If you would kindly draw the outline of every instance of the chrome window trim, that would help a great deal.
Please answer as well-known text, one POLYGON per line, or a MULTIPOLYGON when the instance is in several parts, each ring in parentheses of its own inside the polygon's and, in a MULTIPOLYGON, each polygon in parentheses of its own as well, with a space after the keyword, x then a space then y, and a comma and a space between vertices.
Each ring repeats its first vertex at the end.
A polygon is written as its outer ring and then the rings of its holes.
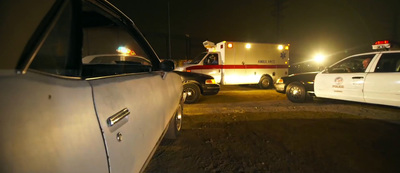
POLYGON ((158 71, 154 71, 150 72, 146 72, 132 73, 126 73, 122 74, 110 75, 105 76, 93 77, 85 78, 84 80, 90 81, 92 80, 96 80, 110 78, 122 77, 126 76, 139 75, 150 74, 154 74, 151 72, 156 72, 158 71))
POLYGON ((27 74, 25 73, 30 72, 44 75, 58 78, 63 79, 78 80, 82 80, 82 77, 78 77, 68 76, 60 75, 49 73, 34 69, 29 69, 23 74, 27 74))

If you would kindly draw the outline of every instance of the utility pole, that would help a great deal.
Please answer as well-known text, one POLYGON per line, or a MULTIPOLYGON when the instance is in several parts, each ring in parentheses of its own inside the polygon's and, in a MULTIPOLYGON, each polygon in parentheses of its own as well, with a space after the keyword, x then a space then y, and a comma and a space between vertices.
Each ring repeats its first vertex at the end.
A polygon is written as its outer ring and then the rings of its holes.
POLYGON ((167 43, 168 59, 172 59, 171 42, 171 35, 170 20, 170 3, 168 0, 168 16, 167 14, 168 18, 168 39, 167 43))
POLYGON ((277 14, 277 18, 276 16, 277 20, 276 24, 277 26, 276 25, 277 30, 277 43, 280 43, 280 27, 281 11, 281 4, 280 0, 276 0, 277 14))
POLYGON ((283 14, 283 10, 287 7, 287 1, 289 0, 275 0, 274 7, 275 5, 274 11, 273 9, 272 16, 274 16, 276 19, 276 40, 278 43, 281 42, 281 32, 282 28, 281 25, 281 21, 283 17, 282 12, 283 14))
POLYGON ((189 34, 185 34, 185 39, 186 37, 185 41, 186 39, 186 59, 187 61, 190 57, 191 53, 191 46, 190 35, 189 34))

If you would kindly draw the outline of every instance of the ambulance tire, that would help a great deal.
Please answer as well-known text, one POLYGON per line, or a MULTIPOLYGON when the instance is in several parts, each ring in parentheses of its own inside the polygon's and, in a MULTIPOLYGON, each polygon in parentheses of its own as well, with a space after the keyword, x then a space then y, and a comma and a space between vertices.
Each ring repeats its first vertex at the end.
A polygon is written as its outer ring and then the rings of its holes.
POLYGON ((301 103, 306 102, 307 98, 306 91, 304 85, 298 82, 293 82, 289 84, 286 89, 286 95, 288 99, 292 102, 297 103, 301 103))
POLYGON ((182 125, 183 109, 183 103, 180 103, 174 115, 170 121, 167 131, 165 135, 165 139, 175 139, 179 136, 181 129, 182 125))
POLYGON ((187 96, 185 102, 187 104, 191 104, 197 102, 199 100, 201 93, 199 86, 195 85, 197 84, 190 83, 186 83, 188 84, 184 84, 183 88, 183 92, 186 92, 187 94, 187 96))
POLYGON ((263 89, 271 88, 273 84, 273 81, 271 77, 268 76, 265 76, 261 77, 261 78, 258 85, 259 85, 260 88, 263 89))

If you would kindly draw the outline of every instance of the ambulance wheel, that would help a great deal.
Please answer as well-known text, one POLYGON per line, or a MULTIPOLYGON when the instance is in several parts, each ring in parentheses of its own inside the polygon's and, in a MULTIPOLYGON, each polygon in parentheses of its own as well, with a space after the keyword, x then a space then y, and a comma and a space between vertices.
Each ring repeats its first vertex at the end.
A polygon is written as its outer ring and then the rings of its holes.
POLYGON ((189 104, 197 102, 199 100, 201 92, 199 87, 195 84, 191 83, 186 83, 188 84, 184 84, 183 88, 183 92, 185 92, 187 93, 187 97, 186 98, 185 103, 189 104))
POLYGON ((165 138, 168 139, 176 139, 178 137, 181 130, 182 125, 183 109, 183 103, 180 103, 174 115, 169 124, 168 129, 165 135, 165 138))
POLYGON ((260 80, 258 85, 260 85, 258 86, 262 89, 266 89, 271 87, 273 83, 272 78, 268 76, 263 76, 260 80))
POLYGON ((306 91, 304 87, 301 83, 297 82, 293 82, 288 85, 286 91, 286 95, 289 100, 296 103, 302 103, 306 101, 306 91))

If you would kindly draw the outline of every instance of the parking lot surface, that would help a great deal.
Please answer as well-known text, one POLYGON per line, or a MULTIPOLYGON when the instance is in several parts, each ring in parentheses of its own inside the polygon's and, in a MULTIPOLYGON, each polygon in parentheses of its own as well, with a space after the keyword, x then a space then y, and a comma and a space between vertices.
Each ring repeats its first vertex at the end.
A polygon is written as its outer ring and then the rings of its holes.
POLYGON ((145 171, 150 172, 308 172, 400 172, 400 147, 400 108, 331 100, 316 99, 312 102, 295 104, 287 100, 285 95, 276 92, 272 89, 262 90, 252 86, 222 86, 219 94, 214 96, 201 97, 197 104, 186 104, 184 108, 183 131, 176 141, 163 141, 145 171))

